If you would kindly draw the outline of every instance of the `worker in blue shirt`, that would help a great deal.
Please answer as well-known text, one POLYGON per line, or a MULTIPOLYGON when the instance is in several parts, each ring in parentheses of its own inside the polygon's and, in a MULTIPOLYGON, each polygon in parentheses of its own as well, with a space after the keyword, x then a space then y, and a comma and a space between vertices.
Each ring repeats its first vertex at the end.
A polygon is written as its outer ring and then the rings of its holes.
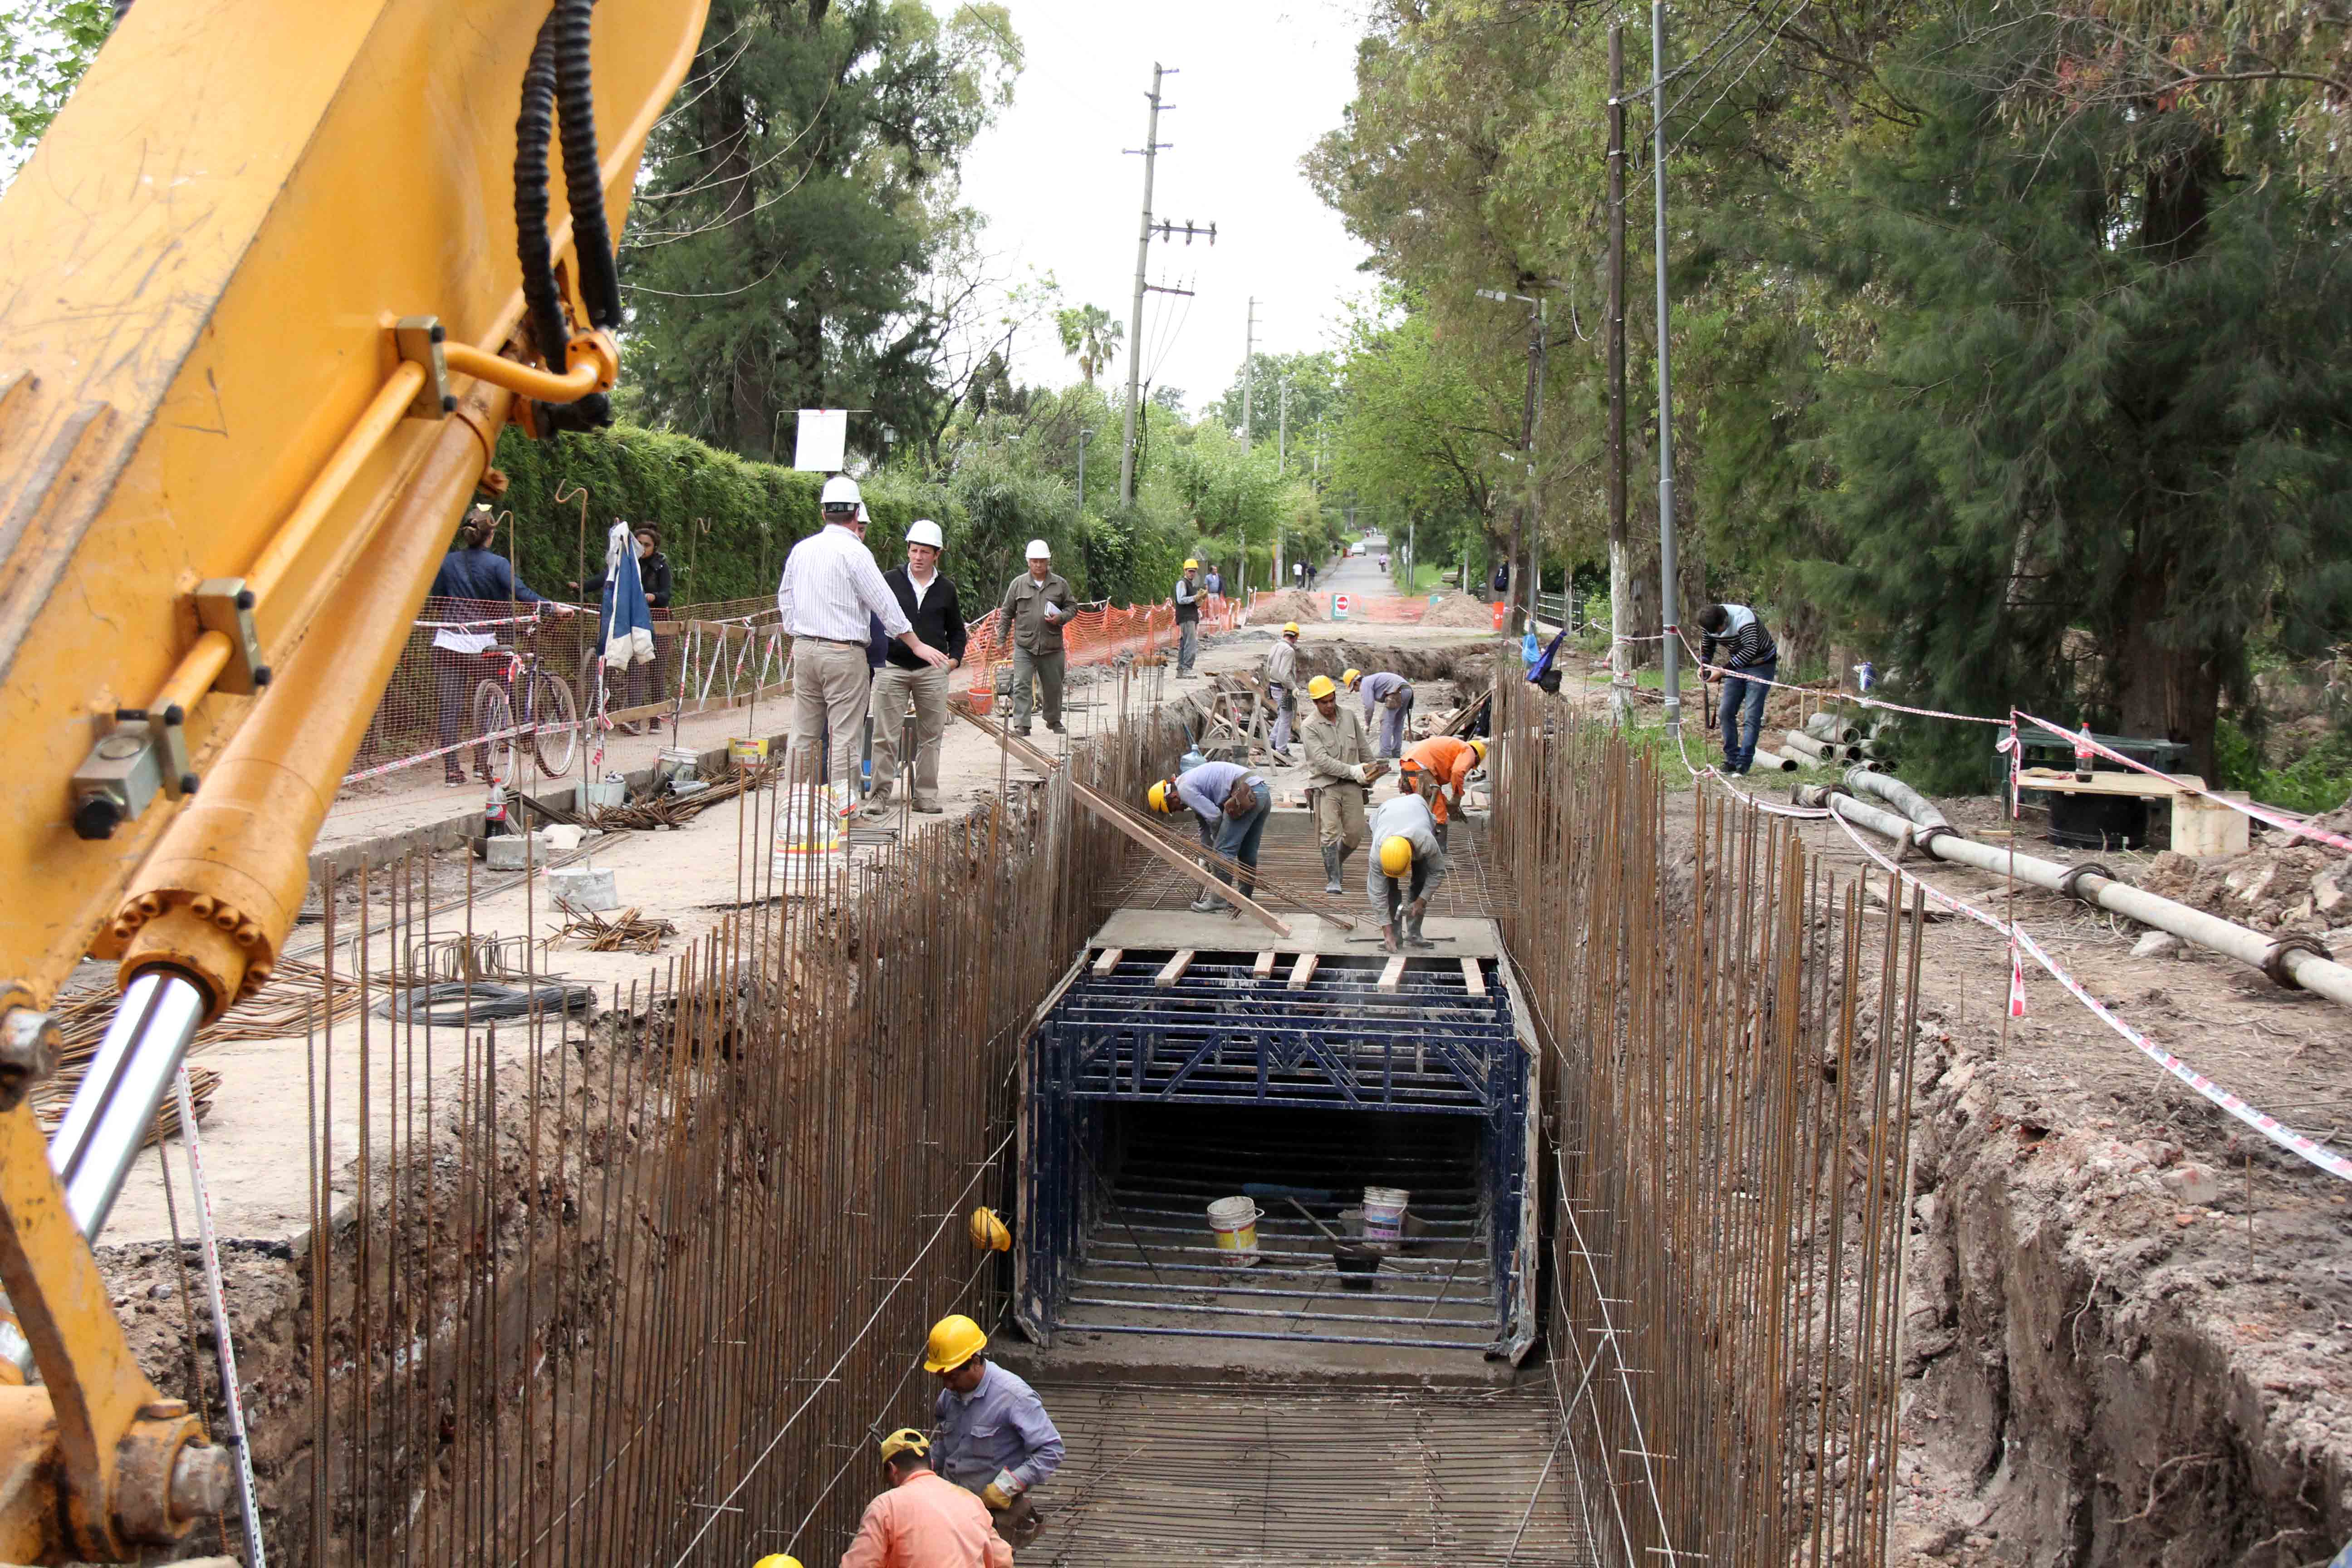
POLYGON ((940 1382, 930 1456, 932 1466, 949 1480, 976 1493, 996 1517, 998 1531, 1017 1549, 1027 1546, 1043 1522, 1029 1493, 1055 1472, 1065 1457, 1065 1443, 1034 1389, 1023 1378, 986 1360, 987 1337, 971 1317, 957 1314, 941 1319, 929 1332, 923 1364, 940 1382))
POLYGON ((1379 755, 1385 760, 1401 756, 1410 715, 1414 705, 1414 689, 1403 677, 1393 672, 1380 671, 1365 674, 1350 669, 1342 679, 1362 697, 1362 716, 1368 729, 1373 721, 1376 709, 1380 710, 1379 755))
MULTIPOLYGON (((1209 762, 1152 785, 1147 797, 1152 809, 1169 815, 1181 803, 1194 813, 1204 846, 1244 867, 1241 892, 1255 892, 1255 876, 1264 828, 1273 803, 1267 780, 1232 762, 1209 762)), ((1188 908, 1200 913, 1215 910, 1221 900, 1205 888, 1188 908)), ((1231 885, 1233 879, 1220 868, 1217 879, 1231 885)), ((1238 916, 1239 904, 1233 904, 1232 912, 1238 916)))

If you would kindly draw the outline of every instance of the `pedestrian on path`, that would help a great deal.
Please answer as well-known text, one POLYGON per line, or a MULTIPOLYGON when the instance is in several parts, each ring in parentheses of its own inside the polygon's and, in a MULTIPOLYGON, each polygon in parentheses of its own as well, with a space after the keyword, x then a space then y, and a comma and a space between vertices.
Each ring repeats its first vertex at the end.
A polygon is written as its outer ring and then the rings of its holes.
POLYGON ((1723 682, 1718 703, 1726 774, 1748 773, 1759 739, 1770 683, 1777 679, 1777 647, 1758 614, 1749 605, 1716 602, 1702 608, 1696 619, 1703 637, 1699 652, 1703 680, 1723 682), (1727 649, 1723 674, 1712 668, 1719 643, 1727 649))
POLYGON ((1067 582, 1052 571, 1050 549, 1044 539, 1033 539, 1026 547, 1027 572, 1009 584, 1001 605, 1013 631, 1013 732, 1026 737, 1031 731, 1032 682, 1041 689, 1045 726, 1050 732, 1063 733, 1064 629, 1076 605, 1067 582))
POLYGON ((1409 764, 1400 771, 1399 793, 1374 811, 1370 826, 1373 854, 1368 858, 1367 890, 1373 910, 1382 921, 1382 946, 1387 952, 1398 952, 1402 945, 1426 947, 1421 930, 1427 897, 1447 868, 1446 852, 1437 839, 1433 816, 1426 798, 1431 787, 1423 770, 1409 764))
POLYGON ((1297 622, 1286 622, 1276 641, 1267 656, 1265 676, 1276 715, 1268 744, 1276 761, 1286 767, 1292 764, 1288 752, 1297 707, 1296 694, 1297 646, 1301 629, 1297 622))
MULTIPOLYGON (((1264 829, 1274 797, 1265 778, 1231 762, 1209 762, 1153 785, 1147 797, 1151 806, 1161 813, 1172 813, 1180 802, 1194 812, 1205 847, 1244 867, 1240 889, 1244 895, 1255 891, 1255 872, 1264 829)), ((1213 911, 1223 900, 1205 888, 1188 908, 1197 912, 1213 911)), ((1220 867, 1214 871, 1218 880, 1233 886, 1234 878, 1220 867)), ((1239 904, 1232 904, 1229 910, 1238 917, 1239 904)))
POLYGON ((1462 795, 1469 774, 1484 764, 1487 745, 1483 740, 1464 740, 1450 736, 1432 736, 1407 748, 1402 755, 1402 765, 1419 768, 1432 782, 1431 805, 1436 837, 1441 847, 1448 847, 1448 826, 1451 816, 1464 812, 1462 795))
POLYGON ((886 635, 928 666, 944 668, 950 657, 919 638, 865 544, 858 486, 844 475, 826 480, 819 500, 824 527, 792 547, 778 588, 780 624, 791 641, 793 707, 787 750, 787 780, 803 784, 823 770, 829 784, 845 792, 855 774, 854 760, 868 703, 868 616, 879 618, 886 635))
POLYGON ((1369 728, 1378 709, 1380 712, 1380 756, 1392 760, 1401 754, 1409 717, 1414 704, 1414 689, 1400 675, 1383 670, 1365 675, 1350 670, 1348 684, 1361 696, 1363 717, 1369 728))
POLYGON ((949 654, 948 665, 934 668, 894 643, 874 688, 873 709, 876 723, 873 805, 887 800, 899 769, 901 735, 910 706, 917 732, 910 786, 912 810, 924 814, 940 814, 938 768, 948 711, 950 672, 961 668, 969 637, 956 584, 937 570, 944 541, 938 522, 925 518, 913 523, 907 533, 907 563, 885 574, 885 581, 919 638, 949 654))
MULTIPOLYGON (((991 1511, 982 1500, 933 1470, 930 1438, 908 1427, 884 1437, 880 1446, 886 1489, 867 1505, 854 1540, 841 1560, 841 1568, 1013 1568, 1013 1549, 998 1532, 991 1511)), ((780 1560, 764 1558, 759 1568, 780 1560)))
MULTIPOLYGON (((569 618, 572 607, 547 600, 514 576, 509 562, 488 548, 495 525, 495 515, 487 504, 478 504, 458 528, 455 542, 439 567, 429 592, 433 597, 473 601, 485 611, 494 603, 504 606, 519 601, 544 606, 541 613, 569 618)), ((483 656, 499 647, 496 632, 442 626, 434 632, 432 661, 436 678, 437 732, 445 766, 445 786, 461 786, 466 783, 459 743, 469 721, 468 703, 476 685, 495 668, 483 656)), ((476 778, 487 782, 491 777, 486 743, 474 746, 476 778)))
POLYGON ((1204 581, 1205 591, 1212 596, 1222 596, 1223 590, 1222 576, 1215 565, 1212 563, 1207 570, 1204 581))
POLYGON ((1368 786, 1386 771, 1387 764, 1377 759, 1360 713, 1340 702, 1338 686, 1329 677, 1317 676, 1307 683, 1307 692, 1314 709, 1302 726, 1302 745, 1307 774, 1307 784, 1327 876, 1326 893, 1343 893, 1343 860, 1365 841, 1368 786))
POLYGON ((1198 580, 1199 561, 1187 558, 1172 592, 1175 616, 1180 637, 1178 673, 1180 679, 1191 679, 1198 650, 1201 608, 1205 591, 1198 580))
POLYGON ((932 1459, 947 1479, 978 1496, 1013 1546, 1026 1546, 1041 1527, 1042 1518, 1030 1493, 1052 1476, 1064 1459, 1065 1443, 1034 1389, 1022 1378, 987 1360, 987 1337, 971 1318, 957 1313, 940 1320, 929 1335, 923 1364, 942 1385, 935 1402, 932 1459))

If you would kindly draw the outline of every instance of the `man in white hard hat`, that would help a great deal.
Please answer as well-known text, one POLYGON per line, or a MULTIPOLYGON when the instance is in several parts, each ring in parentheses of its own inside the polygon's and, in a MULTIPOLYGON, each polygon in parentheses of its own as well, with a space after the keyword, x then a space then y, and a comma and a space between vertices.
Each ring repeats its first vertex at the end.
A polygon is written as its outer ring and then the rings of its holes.
POLYGON ((1297 710, 1297 660, 1300 626, 1294 621, 1286 623, 1266 659, 1265 677, 1276 713, 1268 742, 1275 759, 1285 766, 1292 764, 1288 752, 1297 710))
POLYGON ((1189 558, 1183 562, 1182 571, 1172 590, 1175 619, 1179 632, 1178 675, 1180 679, 1191 679, 1198 650, 1200 617, 1205 593, 1198 579, 1199 561, 1189 558))
POLYGON ((1032 681, 1042 689, 1045 728, 1055 733, 1063 733, 1062 711, 1065 658, 1064 629, 1076 605, 1067 582, 1052 570, 1050 548, 1043 539, 1033 539, 1026 547, 1027 572, 1012 580, 1001 604, 1013 632, 1014 650, 1012 673, 1013 731, 1024 737, 1031 732, 1032 681))
POLYGON ((815 776, 824 757, 826 779, 838 791, 849 788, 869 694, 868 616, 880 620, 885 635, 928 666, 945 668, 952 658, 918 637, 863 542, 859 487, 845 475, 826 480, 818 502, 824 527, 792 548, 777 591, 782 628, 792 640, 793 715, 787 751, 787 778, 797 784, 815 776), (819 737, 830 731, 830 756, 819 737))
POLYGON ((894 643, 873 689, 875 728, 873 783, 868 809, 884 809, 900 766, 899 740, 911 704, 916 733, 910 787, 914 812, 939 814, 938 764, 948 710, 950 671, 960 668, 967 645, 966 626, 956 584, 937 570, 944 539, 938 522, 925 518, 913 523, 906 535, 907 563, 885 574, 885 580, 919 638, 949 654, 950 664, 936 668, 894 643))

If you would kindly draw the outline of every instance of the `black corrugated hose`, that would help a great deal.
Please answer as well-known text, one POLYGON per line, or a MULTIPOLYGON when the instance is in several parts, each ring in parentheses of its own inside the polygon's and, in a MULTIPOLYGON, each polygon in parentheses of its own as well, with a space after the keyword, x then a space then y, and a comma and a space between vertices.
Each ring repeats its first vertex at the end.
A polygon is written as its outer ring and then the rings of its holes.
POLYGON ((547 368, 560 374, 567 368, 567 333, 552 266, 547 220, 549 211, 547 156, 556 89, 555 42, 559 12, 552 12, 540 30, 522 82, 514 169, 518 257, 532 338, 547 368))
POLYGON ((582 293, 595 328, 616 329, 622 321, 622 305, 612 237, 605 209, 594 120, 590 57, 591 27, 594 0, 558 0, 554 13, 557 104, 564 170, 582 293))

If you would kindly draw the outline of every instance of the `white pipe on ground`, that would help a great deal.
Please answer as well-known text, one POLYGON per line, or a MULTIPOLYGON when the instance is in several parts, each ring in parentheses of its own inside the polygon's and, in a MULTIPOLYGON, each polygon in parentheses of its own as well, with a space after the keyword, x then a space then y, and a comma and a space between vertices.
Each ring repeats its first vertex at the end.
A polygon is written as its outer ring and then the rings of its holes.
POLYGON ((1753 758, 1769 770, 1785 772, 1799 771, 1800 764, 1798 759, 1759 746, 1753 752, 1753 758))
POLYGON ((1783 732, 1787 749, 1819 764, 1823 764, 1839 760, 1832 746, 1801 731, 1791 731, 1783 732))
MULTIPOLYGON (((2284 973, 2296 986, 2352 1008, 2352 969, 2302 948, 2282 947, 2280 941, 2094 871, 2075 877, 2075 897, 2266 972, 2284 973)), ((1798 795, 1803 804, 1826 807, 1845 820, 1892 840, 1909 840, 1938 858, 2000 876, 2012 871, 2018 879, 2047 890, 2065 893, 2070 867, 1968 839, 1940 823, 1917 823, 1900 814, 1820 786, 1801 786, 1798 795)), ((1889 787, 1916 796, 1907 786, 1883 774, 1863 774, 1859 780, 1849 774, 1849 784, 1888 798, 1889 787)))

